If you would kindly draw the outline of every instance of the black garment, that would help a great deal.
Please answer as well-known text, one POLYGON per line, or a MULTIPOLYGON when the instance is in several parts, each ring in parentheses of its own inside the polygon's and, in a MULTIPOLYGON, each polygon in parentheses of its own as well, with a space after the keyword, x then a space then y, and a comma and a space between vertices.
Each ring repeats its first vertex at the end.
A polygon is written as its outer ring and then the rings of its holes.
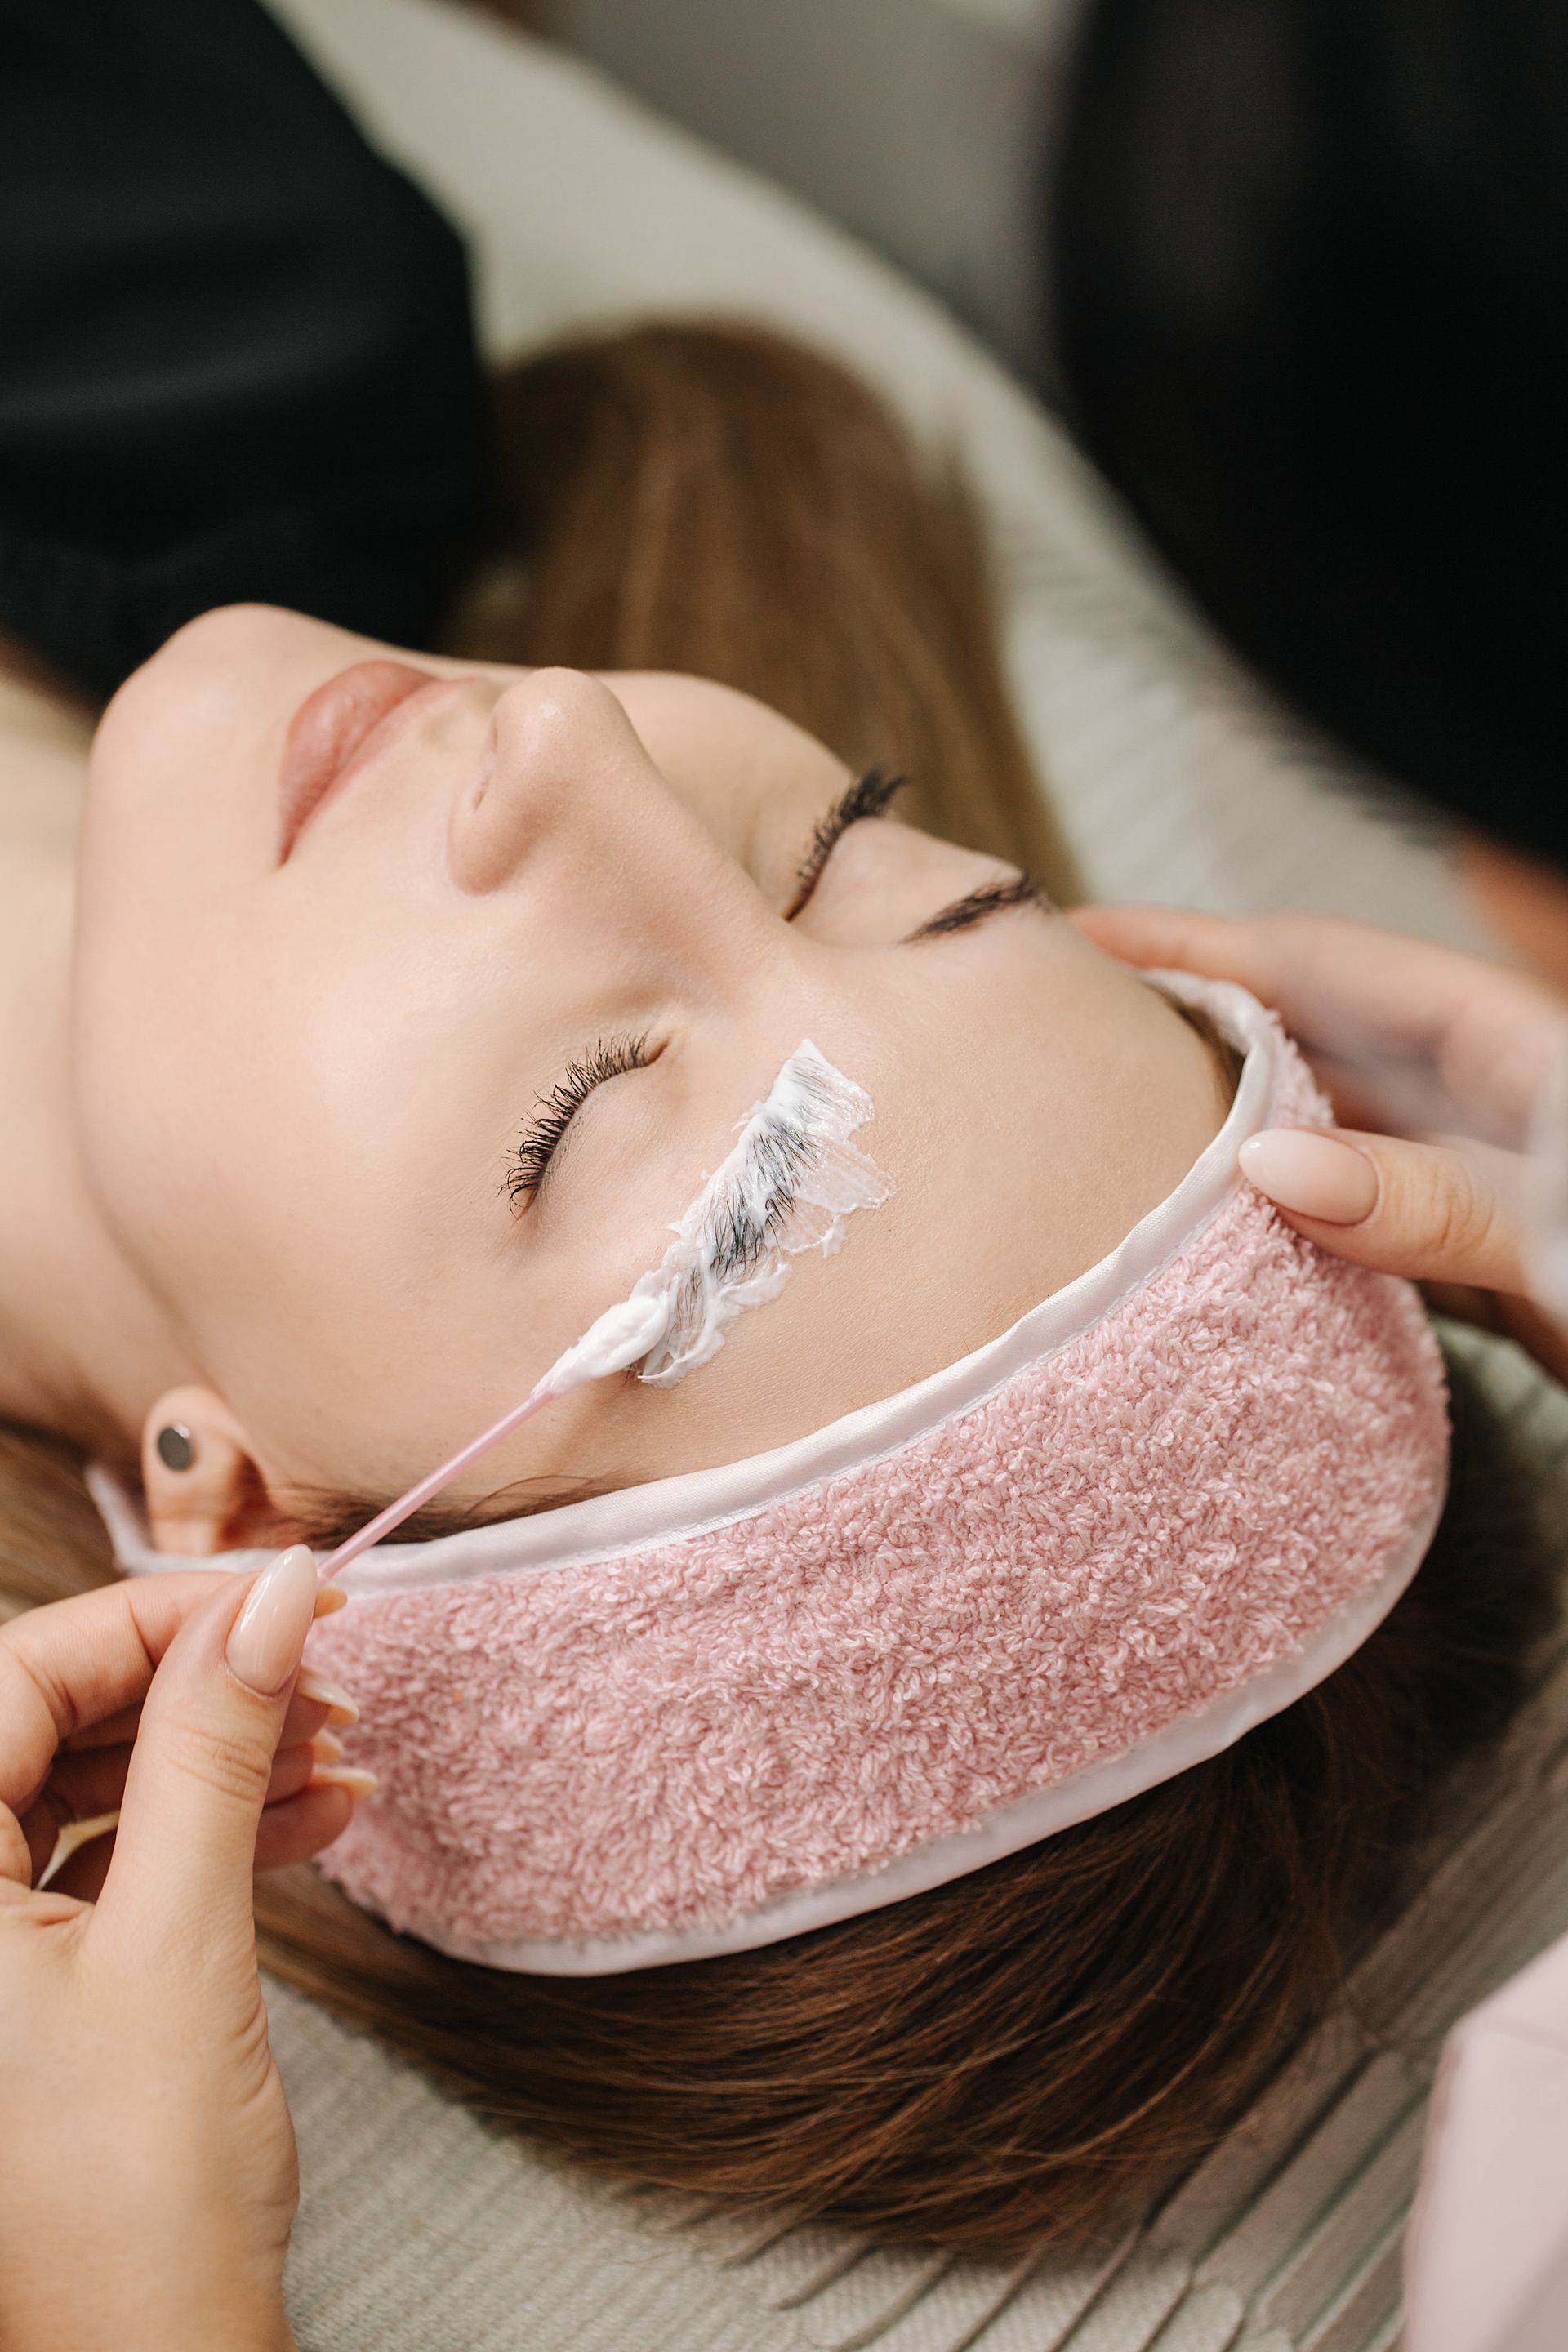
POLYGON ((189 616, 236 599, 279 603, 401 644, 426 643, 473 524, 483 415, 463 251, 453 231, 404 177, 377 157, 256 0, 0 0, 0 626, 89 688, 106 692, 189 616))
POLYGON ((1247 660, 1306 716, 1464 821, 1568 868, 1568 769, 1563 726, 1568 639, 1568 9, 1562 0, 1096 0, 1083 12, 1061 113, 1053 183, 1051 280, 1060 360, 1081 435, 1184 584, 1247 660))

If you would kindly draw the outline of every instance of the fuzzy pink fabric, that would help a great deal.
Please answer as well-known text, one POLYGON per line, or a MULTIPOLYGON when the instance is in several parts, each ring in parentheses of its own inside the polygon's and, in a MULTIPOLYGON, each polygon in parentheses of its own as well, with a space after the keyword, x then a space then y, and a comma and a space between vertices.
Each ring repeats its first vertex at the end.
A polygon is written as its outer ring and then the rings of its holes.
MULTIPOLYGON (((1447 1434, 1438 1353, 1413 1292, 1317 1254, 1242 1187, 1177 1259, 1092 1327, 932 1433, 723 1526, 593 1561, 354 1600, 313 1631, 309 1661, 353 1689, 364 1717, 345 1744, 383 1782, 322 1864, 354 1898, 412 1932, 490 1943, 723 1925, 790 1890, 872 1872, 1178 1720, 1291 1654, 1379 1576, 1440 1492, 1447 1434)), ((1303 1079, 1293 1115, 1311 1115, 1303 1079)))

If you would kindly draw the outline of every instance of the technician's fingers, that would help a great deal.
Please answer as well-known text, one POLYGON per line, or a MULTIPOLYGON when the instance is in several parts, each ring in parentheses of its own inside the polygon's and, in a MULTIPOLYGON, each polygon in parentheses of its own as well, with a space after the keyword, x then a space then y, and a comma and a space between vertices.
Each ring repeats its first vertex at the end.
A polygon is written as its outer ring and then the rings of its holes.
POLYGON ((359 1801, 374 1786, 369 1775, 348 1773, 345 1769, 341 1779, 331 1783, 320 1776, 297 1796, 266 1809, 262 1815, 256 1843, 255 1869, 264 1873, 310 1859, 330 1845, 346 1827, 359 1801))
MULTIPOLYGON (((290 1698, 279 1743, 280 1748, 306 1741, 329 1724, 357 1719, 357 1711, 338 1704, 344 1695, 336 1692, 333 1698, 309 1696, 310 1691, 331 1691, 333 1687, 302 1670, 290 1698)), ((140 1704, 73 1735, 64 1745, 69 1753, 83 1752, 104 1747, 132 1747, 141 1724, 140 1704)), ((335 1588, 325 1587, 323 1592, 331 1592, 335 1588)))
MULTIPOLYGON (((61 1832, 120 1810, 132 1750, 129 1745, 86 1753, 59 1755, 37 1801, 21 1817, 21 1827, 29 1845, 35 1879, 47 1868, 61 1832)), ((297 1742, 279 1749, 268 1780, 266 1801, 269 1804, 295 1796, 307 1783, 317 1766, 334 1766, 342 1755, 342 1744, 329 1738, 321 1746, 297 1742)))
POLYGON ((1069 920, 1097 945, 1119 960, 1141 967, 1161 967, 1238 982, 1260 994, 1259 982, 1265 975, 1259 943, 1249 936, 1258 926, 1178 908, 1137 905, 1088 905, 1070 910, 1069 920))
POLYGON ((148 1693, 128 1775, 115 1850, 99 1908, 97 1928, 104 1937, 126 1937, 142 1958, 173 1935, 186 1944, 197 1921, 209 1958, 226 1949, 243 1977, 254 1958, 251 1880, 258 1832, 273 1759, 315 1605, 317 1583, 314 1557, 298 1545, 279 1556, 245 1591, 195 1616, 169 1647, 148 1693))
MULTIPOLYGON (((265 1871, 311 1859, 341 1834, 359 1801, 374 1786, 372 1776, 353 1771, 332 1759, 319 1761, 298 1791, 269 1797, 258 1831, 254 1868, 265 1871)), ((50 1890, 89 1904, 98 1901, 113 1857, 114 1837, 112 1829, 79 1847, 51 1878, 50 1890)), ((294 1775, 280 1772, 285 1759, 280 1755, 274 1769, 273 1786, 294 1775)))
POLYGON ((56 1750, 74 1730, 138 1701, 180 1626, 227 1581, 219 1574, 199 1571, 117 1584, 26 1612, 0 1627, 0 1895, 29 1885, 32 1854, 17 1816, 32 1805, 48 1773, 56 1750))
POLYGON ((1333 916, 1284 914, 1229 919, 1177 908, 1135 906, 1100 906, 1073 910, 1073 923, 1108 952, 1137 966, 1160 966, 1236 982, 1279 1010, 1292 1028, 1310 1034, 1314 1019, 1326 1015, 1334 1028, 1342 1011, 1372 1016, 1380 1029, 1426 1038, 1443 1030, 1473 996, 1479 976, 1539 996, 1537 985, 1507 967, 1423 940, 1333 916))
MULTIPOLYGON (((1519 1139, 1542 1079, 1561 1046, 1564 1006, 1548 987, 1510 966, 1415 938, 1331 916, 1278 915, 1235 920, 1158 907, 1092 907, 1075 909, 1070 919, 1094 943, 1123 961, 1237 982, 1279 1012, 1287 1026, 1314 1058, 1374 1076, 1383 1086, 1397 1072, 1424 1068, 1433 1089, 1473 1129, 1507 1143, 1519 1139)), ((1435 1116, 1407 1120, 1402 1112, 1399 1124, 1442 1124, 1435 1116)))
POLYGON ((1409 1278, 1518 1294, 1525 1288, 1514 1200, 1517 1162, 1508 1154, 1474 1146, 1424 1145, 1363 1132, 1309 1129, 1270 1129, 1242 1145, 1241 1171, 1307 1237, 1349 1261, 1409 1278))
POLYGON ((1308 1053, 1305 1057, 1315 1083, 1329 1100, 1338 1128, 1370 1132, 1401 1132, 1400 1121, 1390 1118, 1388 1102, 1375 1099, 1363 1074, 1329 1055, 1308 1053))

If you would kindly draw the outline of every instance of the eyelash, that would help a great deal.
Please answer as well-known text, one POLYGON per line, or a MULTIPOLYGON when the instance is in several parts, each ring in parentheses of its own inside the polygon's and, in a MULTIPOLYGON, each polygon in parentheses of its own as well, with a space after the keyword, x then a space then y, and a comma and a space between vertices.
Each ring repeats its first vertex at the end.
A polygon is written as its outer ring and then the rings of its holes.
POLYGON ((994 911, 1036 902, 1049 905, 1029 872, 1021 869, 1011 880, 984 886, 929 920, 910 936, 915 940, 933 938, 972 928, 994 911))
POLYGON ((554 1153, 575 1115, 597 1087, 613 1078, 652 1065, 658 1051, 649 1051, 646 1034, 600 1039, 585 1060, 571 1062, 548 1092, 537 1097, 535 1113, 510 1157, 504 1191, 515 1214, 521 1202, 532 1198, 540 1191, 554 1153))
POLYGON ((820 820, 796 877, 796 893, 784 918, 792 921, 809 900, 827 860, 841 835, 856 822, 883 815, 897 794, 908 786, 909 777, 875 766, 855 780, 820 820))

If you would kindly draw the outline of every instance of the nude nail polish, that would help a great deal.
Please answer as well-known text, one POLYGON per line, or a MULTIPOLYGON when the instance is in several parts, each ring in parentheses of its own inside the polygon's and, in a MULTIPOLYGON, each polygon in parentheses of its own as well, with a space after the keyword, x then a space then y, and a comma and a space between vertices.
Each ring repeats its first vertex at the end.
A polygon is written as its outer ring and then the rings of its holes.
POLYGON ((1379 1190, 1378 1169, 1365 1153, 1338 1137, 1311 1129, 1275 1129, 1253 1137, 1241 1147, 1237 1159, 1245 1177, 1278 1205, 1296 1214, 1341 1225, 1354 1225, 1366 1218, 1376 1204, 1379 1190))
POLYGON ((380 1785, 376 1775, 363 1769, 344 1765, 327 1764, 312 1769, 310 1785, 322 1785, 341 1787, 347 1790, 356 1802, 374 1792, 380 1785))
POLYGON ((261 1696, 271 1696, 282 1688, 296 1669, 313 1615, 318 1583, 314 1556, 308 1547, 297 1544, 279 1554, 257 1578, 227 1638, 225 1654, 230 1669, 238 1680, 261 1696))
POLYGON ((351 1696, 310 1667, 301 1669, 295 1685, 295 1696, 327 1706, 329 1722, 353 1723, 360 1719, 360 1709, 351 1696))

